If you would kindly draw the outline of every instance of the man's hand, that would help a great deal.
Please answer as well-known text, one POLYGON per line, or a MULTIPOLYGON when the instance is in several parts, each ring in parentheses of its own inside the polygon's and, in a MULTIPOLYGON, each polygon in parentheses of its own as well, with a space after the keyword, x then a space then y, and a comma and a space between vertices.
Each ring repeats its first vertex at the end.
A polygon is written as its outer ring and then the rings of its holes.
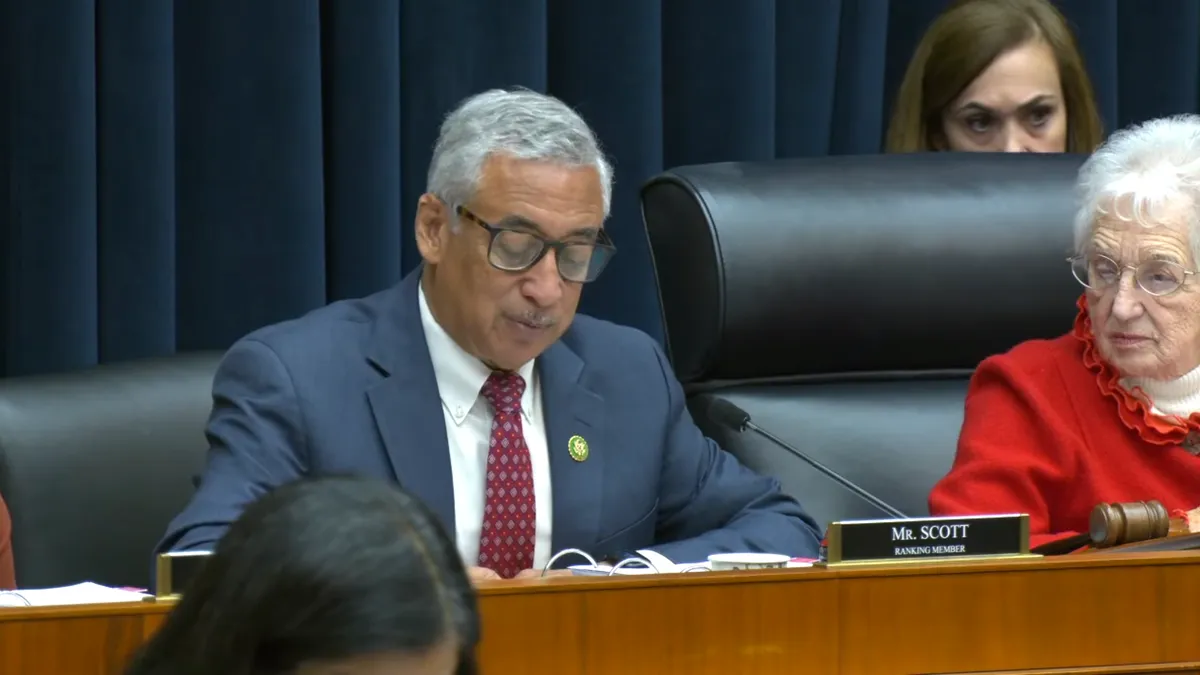
POLYGON ((496 572, 488 568, 476 567, 468 567, 467 571, 469 579, 473 584, 483 581, 500 580, 501 578, 496 572))
MULTIPOLYGON (((487 568, 477 567, 468 567, 468 574, 470 581, 474 584, 483 581, 504 581, 495 571, 487 568)), ((537 569, 526 569, 517 574, 513 579, 528 579, 543 577, 542 571, 537 569)), ((544 575, 548 577, 559 576, 568 576, 573 573, 569 570, 548 570, 544 575)))
MULTIPOLYGON (((538 578, 543 576, 542 570, 532 569, 527 569, 518 573, 514 578, 519 579, 538 578)), ((564 569, 556 569, 554 570, 547 570, 544 576, 548 577, 561 576, 568 576, 573 574, 570 570, 564 569)))

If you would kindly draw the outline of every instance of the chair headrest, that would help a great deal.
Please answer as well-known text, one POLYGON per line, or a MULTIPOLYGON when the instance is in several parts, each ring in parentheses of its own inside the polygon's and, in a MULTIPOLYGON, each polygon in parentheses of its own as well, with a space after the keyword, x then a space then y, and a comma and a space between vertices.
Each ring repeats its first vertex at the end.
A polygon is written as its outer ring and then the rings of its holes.
POLYGON ((1051 337, 1069 330, 1080 289, 1065 260, 1071 251, 1075 177, 1083 156, 1055 154, 922 153, 866 156, 844 156, 680 167, 652 179, 642 189, 642 206, 663 308, 667 345, 678 377, 685 383, 851 373, 972 369, 983 359, 1034 337, 1051 337))
POLYGON ((106 585, 150 587, 151 553, 172 518, 185 506, 194 492, 191 477, 202 470, 209 446, 203 430, 212 405, 212 383, 221 353, 199 352, 99 366, 81 371, 12 378, 0 381, 0 492, 8 504, 13 520, 13 548, 19 584, 32 588, 61 586, 87 579, 106 585))

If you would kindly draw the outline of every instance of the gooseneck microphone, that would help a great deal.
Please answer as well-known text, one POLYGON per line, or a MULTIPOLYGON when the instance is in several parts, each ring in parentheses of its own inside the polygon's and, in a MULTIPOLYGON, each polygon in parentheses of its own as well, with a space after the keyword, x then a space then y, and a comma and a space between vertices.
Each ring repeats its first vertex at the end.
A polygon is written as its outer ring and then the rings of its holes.
POLYGON ((712 398, 707 410, 712 419, 723 425, 741 432, 748 428, 797 457, 824 475, 833 480, 865 501, 895 518, 904 519, 909 517, 884 502, 848 479, 777 437, 773 434, 755 424, 748 413, 736 405, 724 399, 712 398))

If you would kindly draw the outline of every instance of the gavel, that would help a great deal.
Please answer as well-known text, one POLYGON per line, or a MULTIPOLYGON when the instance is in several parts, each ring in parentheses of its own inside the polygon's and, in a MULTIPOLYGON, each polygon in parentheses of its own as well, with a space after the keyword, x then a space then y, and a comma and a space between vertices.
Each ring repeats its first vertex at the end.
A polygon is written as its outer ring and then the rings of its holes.
POLYGON ((1184 534, 1188 532, 1186 522, 1180 519, 1172 519, 1169 513, 1162 503, 1156 500, 1135 502, 1100 504, 1093 508, 1089 524, 1089 537, 1092 548, 1101 549, 1166 537, 1175 534, 1184 534))
POLYGON ((1094 507, 1090 516, 1089 532, 1049 542, 1032 550, 1044 555, 1061 555, 1085 547, 1091 550, 1100 550, 1116 548, 1141 549, 1185 550, 1200 547, 1200 534, 1190 533, 1185 519, 1173 518, 1160 501, 1152 500, 1136 502, 1101 504, 1094 507))

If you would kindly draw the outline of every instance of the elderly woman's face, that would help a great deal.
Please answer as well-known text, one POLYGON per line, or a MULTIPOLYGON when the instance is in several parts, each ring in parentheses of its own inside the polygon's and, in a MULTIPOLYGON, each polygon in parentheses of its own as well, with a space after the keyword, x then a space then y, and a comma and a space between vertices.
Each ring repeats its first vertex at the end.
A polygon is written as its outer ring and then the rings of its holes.
MULTIPOLYGON (((1087 291, 1089 312, 1097 345, 1102 356, 1124 376, 1165 380, 1177 378, 1200 366, 1200 285, 1192 274, 1183 276, 1183 285, 1173 293, 1157 296, 1140 287, 1130 267, 1150 263, 1144 268, 1143 283, 1152 286, 1169 281, 1175 271, 1195 270, 1187 215, 1190 206, 1164 210, 1160 226, 1150 228, 1105 215, 1095 222, 1088 251, 1091 257, 1102 256, 1116 262, 1116 266, 1107 265, 1119 277, 1105 289, 1087 291), (1178 267, 1156 265, 1157 260, 1175 263, 1178 267)), ((1128 213, 1128 207, 1122 207, 1121 212, 1128 213)))

